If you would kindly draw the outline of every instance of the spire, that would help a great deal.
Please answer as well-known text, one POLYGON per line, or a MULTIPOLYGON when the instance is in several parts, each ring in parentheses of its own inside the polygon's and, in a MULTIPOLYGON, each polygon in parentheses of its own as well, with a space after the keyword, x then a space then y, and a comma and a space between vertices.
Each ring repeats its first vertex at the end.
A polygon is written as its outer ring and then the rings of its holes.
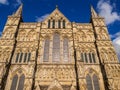
POLYGON ((91 14, 92 18, 98 17, 98 16, 92 5, 91 6, 91 14))
POLYGON ((58 9, 58 5, 56 5, 56 9, 58 9))
POLYGON ((23 4, 21 4, 17 11, 16 11, 14 15, 17 16, 21 16, 22 14, 22 12, 23 4))

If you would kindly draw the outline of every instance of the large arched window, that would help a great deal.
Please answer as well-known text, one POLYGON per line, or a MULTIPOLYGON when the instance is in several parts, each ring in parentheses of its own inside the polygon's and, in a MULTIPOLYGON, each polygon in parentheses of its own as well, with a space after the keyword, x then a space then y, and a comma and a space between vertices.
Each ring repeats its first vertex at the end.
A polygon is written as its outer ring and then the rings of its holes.
POLYGON ((18 80, 18 75, 15 75, 12 80, 12 84, 10 90, 16 90, 16 88, 18 80))
POLYGON ((17 90, 23 90, 24 86, 24 82, 25 78, 24 74, 22 74, 19 79, 18 88, 17 90))
POLYGON ((64 38, 63 43, 63 59, 64 61, 68 61, 69 57, 69 51, 68 42, 69 42, 68 38, 64 38))
POLYGON ((11 87, 10 90, 23 90, 24 86, 25 77, 24 74, 23 74, 18 77, 17 73, 13 78, 12 81, 11 87))
POLYGON ((50 42, 49 38, 46 38, 45 40, 44 49, 44 53, 43 60, 44 62, 48 62, 49 60, 49 50, 50 42))
POLYGON ((53 62, 58 62, 60 59, 60 35, 57 33, 55 33, 53 37, 53 53, 52 54, 53 62))
POLYGON ((93 80, 94 86, 94 90, 100 90, 98 79, 96 75, 93 75, 93 80))
POLYGON ((87 86, 87 90, 93 90, 92 81, 90 75, 87 75, 86 78, 87 86))

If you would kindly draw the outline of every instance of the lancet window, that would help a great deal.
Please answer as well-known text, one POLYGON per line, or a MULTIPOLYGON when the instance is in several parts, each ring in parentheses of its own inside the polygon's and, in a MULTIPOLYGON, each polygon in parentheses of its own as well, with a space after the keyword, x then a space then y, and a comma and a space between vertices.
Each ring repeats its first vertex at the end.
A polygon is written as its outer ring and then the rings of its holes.
POLYGON ((59 62, 60 58, 60 35, 57 33, 55 33, 53 37, 53 50, 52 54, 53 62, 59 62))
POLYGON ((69 57, 69 51, 68 42, 69 42, 68 38, 64 38, 63 43, 63 59, 64 61, 68 61, 69 57))
POLYGON ((50 42, 49 38, 46 38, 45 40, 44 49, 44 53, 43 60, 44 62, 48 62, 49 60, 49 50, 50 42))

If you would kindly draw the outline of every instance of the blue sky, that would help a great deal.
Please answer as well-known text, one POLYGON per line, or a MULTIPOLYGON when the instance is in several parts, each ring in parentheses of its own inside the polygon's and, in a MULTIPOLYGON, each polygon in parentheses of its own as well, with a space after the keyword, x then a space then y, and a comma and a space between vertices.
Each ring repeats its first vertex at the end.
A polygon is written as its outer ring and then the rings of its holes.
POLYGON ((18 7, 22 2, 23 4, 23 18, 24 22, 34 22, 43 20, 46 16, 48 16, 55 8, 57 4, 58 6, 60 11, 72 22, 74 21, 75 22, 86 23, 90 22, 90 5, 93 5, 94 8, 98 14, 104 17, 108 28, 108 30, 114 45, 117 49, 116 51, 120 54, 120 0, 0 0, 0 32, 2 32, 4 26, 7 19, 7 16, 13 14, 11 13, 15 12, 18 7))

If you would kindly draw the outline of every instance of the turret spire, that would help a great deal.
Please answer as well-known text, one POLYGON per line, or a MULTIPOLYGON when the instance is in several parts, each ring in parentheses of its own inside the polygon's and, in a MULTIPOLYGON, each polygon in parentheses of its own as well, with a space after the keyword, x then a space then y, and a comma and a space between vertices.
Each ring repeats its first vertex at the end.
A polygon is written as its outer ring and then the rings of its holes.
POLYGON ((19 8, 17 10, 14 15, 17 16, 21 16, 22 15, 22 11, 23 5, 22 3, 19 8))
POLYGON ((99 16, 97 14, 93 7, 92 5, 91 8, 91 14, 92 18, 97 17, 99 16))

